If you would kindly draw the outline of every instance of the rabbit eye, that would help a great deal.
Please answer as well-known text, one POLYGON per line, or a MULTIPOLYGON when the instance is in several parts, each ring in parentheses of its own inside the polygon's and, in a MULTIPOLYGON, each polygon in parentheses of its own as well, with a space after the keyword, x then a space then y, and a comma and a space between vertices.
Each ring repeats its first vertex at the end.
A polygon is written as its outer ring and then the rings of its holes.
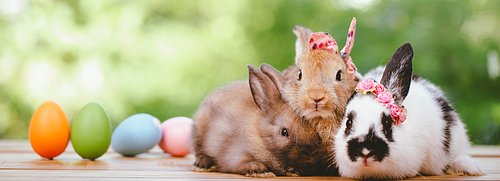
POLYGON ((282 128, 281 133, 281 135, 285 137, 289 137, 289 133, 287 129, 286 128, 282 128))
POLYGON ((392 142, 393 141, 392 134, 392 127, 393 121, 391 116, 386 114, 382 113, 381 117, 381 121, 383 126, 383 130, 382 130, 387 139, 392 142))
POLYGON ((348 117, 348 120, 346 122, 346 127, 347 129, 351 129, 352 127, 352 118, 350 117, 348 117))
POLYGON ((387 115, 383 114, 382 117, 382 122, 381 120, 383 127, 383 129, 386 130, 390 130, 392 126, 393 120, 392 122, 392 117, 391 117, 387 115))
POLYGON ((351 111, 347 116, 346 127, 345 131, 344 133, 346 137, 351 134, 352 128, 352 126, 353 120, 356 114, 355 113, 351 111))
POLYGON ((341 81, 341 70, 339 70, 336 75, 336 79, 337 81, 341 81))
POLYGON ((302 73, 300 69, 298 75, 298 80, 300 81, 302 77, 302 73))

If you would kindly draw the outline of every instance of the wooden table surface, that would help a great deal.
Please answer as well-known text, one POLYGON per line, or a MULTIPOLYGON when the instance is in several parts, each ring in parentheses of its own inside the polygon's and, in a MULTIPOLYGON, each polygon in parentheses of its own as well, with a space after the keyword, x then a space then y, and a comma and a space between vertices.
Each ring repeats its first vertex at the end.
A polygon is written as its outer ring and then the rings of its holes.
MULTIPOLYGON (((140 154, 136 157, 124 157, 110 149, 102 156, 95 161, 84 160, 75 152, 70 143, 64 153, 52 160, 44 160, 33 151, 28 140, 4 140, 0 139, 0 180, 121 180, 128 179, 139 180, 177 180, 181 179, 192 180, 252 179, 256 179, 235 174, 196 172, 192 172, 192 165, 194 161, 194 155, 189 155, 186 157, 171 157, 169 154, 163 153, 159 147, 155 147, 147 153, 140 154)), ((449 180, 451 179, 474 180, 500 180, 500 147, 486 146, 473 146, 468 152, 478 163, 480 167, 487 175, 474 177, 468 176, 429 176, 410 178, 413 179, 449 180)), ((301 179, 308 180, 343 180, 346 178, 317 176, 318 177, 277 177, 272 179, 277 180, 297 180, 301 179)))

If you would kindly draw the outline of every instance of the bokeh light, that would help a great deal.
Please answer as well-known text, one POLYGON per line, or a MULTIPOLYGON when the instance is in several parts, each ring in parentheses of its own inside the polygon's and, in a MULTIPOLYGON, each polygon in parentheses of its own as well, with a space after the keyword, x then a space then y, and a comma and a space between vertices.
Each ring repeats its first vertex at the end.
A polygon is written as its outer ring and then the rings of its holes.
POLYGON ((73 0, 0 0, 0 138, 26 139, 30 119, 37 106, 48 100, 57 101, 64 109, 72 121, 79 109, 90 101, 97 101, 107 109, 114 127, 130 115, 144 112, 164 120, 177 116, 191 117, 205 96, 220 87, 234 81, 247 79, 248 73, 245 65, 250 64, 256 66, 267 62, 282 71, 294 63, 295 38, 292 28, 298 24, 308 27, 315 31, 329 32, 341 45, 345 42, 345 35, 352 16, 358 19, 355 44, 351 55, 361 73, 386 63, 396 48, 406 42, 411 42, 415 50, 414 71, 442 88, 466 124, 472 142, 476 144, 500 144, 500 86, 498 53, 500 49, 500 2, 488 0, 472 1, 427 1, 338 0, 322 1, 211 0, 197 1, 169 0, 123 1, 111 0, 95 1, 73 0))

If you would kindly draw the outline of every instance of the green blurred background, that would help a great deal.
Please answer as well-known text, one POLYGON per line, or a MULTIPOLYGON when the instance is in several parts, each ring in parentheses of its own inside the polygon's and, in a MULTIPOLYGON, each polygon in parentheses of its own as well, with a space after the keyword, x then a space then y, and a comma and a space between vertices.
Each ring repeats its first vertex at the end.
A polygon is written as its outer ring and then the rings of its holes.
POLYGON ((410 42, 414 49, 414 72, 430 80, 442 88, 467 125, 473 144, 500 144, 500 80, 499 76, 500 14, 500 1, 486 0, 454 1, 436 1, 430 0, 408 1, 352 0, 311 1, 260 0, 192 1, 150 0, 146 1, 100 0, 63 1, 59 0, 0 0, 0 139, 27 139, 30 118, 39 105, 48 100, 54 100, 64 108, 71 122, 80 108, 90 101, 97 101, 107 109, 114 127, 130 115, 137 113, 148 113, 163 120, 176 116, 192 116, 198 105, 207 94, 230 82, 247 78, 246 64, 257 66, 265 62, 282 70, 293 64, 295 36, 291 30, 297 23, 315 30, 329 32, 341 46, 345 43, 346 34, 352 17, 357 17, 356 39, 351 56, 362 74, 379 65, 385 65, 394 51, 405 42, 410 42))

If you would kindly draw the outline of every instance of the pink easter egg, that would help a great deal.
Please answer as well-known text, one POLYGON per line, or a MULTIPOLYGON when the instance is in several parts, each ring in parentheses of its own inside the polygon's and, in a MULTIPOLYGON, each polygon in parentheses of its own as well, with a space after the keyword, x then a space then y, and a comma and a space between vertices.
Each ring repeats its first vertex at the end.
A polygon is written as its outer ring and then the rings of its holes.
POLYGON ((184 156, 190 153, 191 147, 190 143, 191 135, 191 130, 193 123, 192 119, 185 117, 175 117, 162 122, 162 133, 163 133, 161 141, 159 143, 160 148, 166 153, 168 153, 174 156, 184 156))

